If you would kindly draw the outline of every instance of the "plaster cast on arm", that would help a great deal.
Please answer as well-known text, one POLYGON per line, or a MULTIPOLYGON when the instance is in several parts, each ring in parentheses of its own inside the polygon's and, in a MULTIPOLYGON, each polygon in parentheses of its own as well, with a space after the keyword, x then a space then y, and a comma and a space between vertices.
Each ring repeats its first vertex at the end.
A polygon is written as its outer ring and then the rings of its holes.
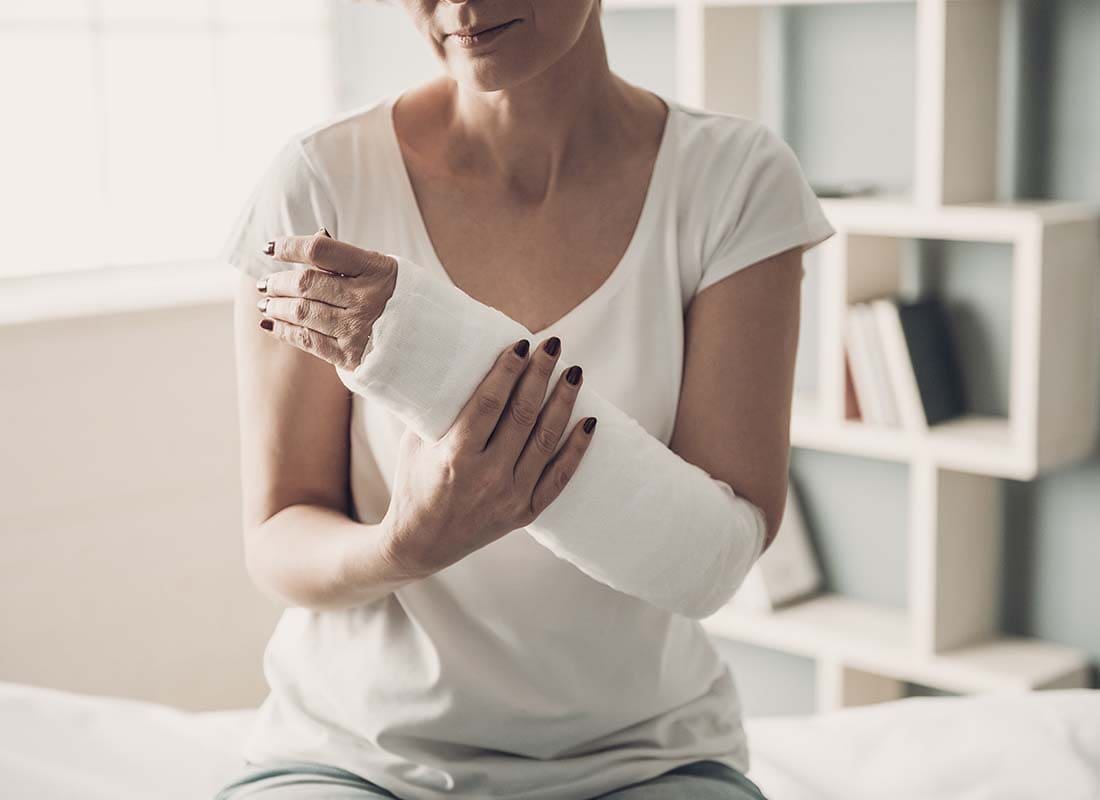
MULTIPOLYGON (((666 610, 695 618, 707 617, 730 599, 763 549, 767 523, 761 508, 736 495, 729 485, 679 456, 613 403, 582 382, 566 431, 567 435, 581 417, 596 416, 600 424, 573 477, 554 501, 526 529, 537 541, 596 580, 666 610)), ((362 362, 354 371, 337 368, 340 379, 349 389, 383 405, 427 441, 435 441, 444 435, 505 346, 532 335, 526 327, 403 257, 394 256, 400 262, 394 292, 376 322, 362 362)), ((560 358, 546 390, 548 395, 567 363, 560 358)))

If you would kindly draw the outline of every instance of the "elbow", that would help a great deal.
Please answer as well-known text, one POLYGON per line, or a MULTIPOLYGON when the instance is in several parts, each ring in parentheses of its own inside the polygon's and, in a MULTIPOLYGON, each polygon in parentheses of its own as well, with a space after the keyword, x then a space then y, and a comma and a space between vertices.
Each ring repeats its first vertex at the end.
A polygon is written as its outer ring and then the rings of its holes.
POLYGON ((294 601, 286 596, 277 585, 277 581, 272 580, 272 571, 263 541, 263 522, 247 530, 245 535, 244 558, 245 571, 252 585, 264 596, 270 600, 282 606, 293 605, 294 601))
POLYGON ((334 594, 306 584, 292 576, 281 574, 262 557, 246 560, 246 570, 251 582, 262 595, 281 608, 301 608, 316 612, 339 610, 345 607, 334 594))
MULTIPOLYGON (((741 497, 739 512, 731 518, 735 521, 725 533, 724 552, 713 559, 714 566, 710 573, 700 584, 697 591, 684 598, 674 610, 681 615, 699 621, 715 614, 729 603, 768 544, 774 537, 773 526, 764 510, 741 497)), ((774 527, 779 527, 776 520, 774 527)))
POLYGON ((267 537, 264 522, 248 529, 245 537, 244 560, 245 571, 252 585, 265 597, 280 607, 300 607, 315 611, 328 610, 327 598, 313 586, 302 581, 293 571, 289 572, 274 552, 273 544, 267 537))

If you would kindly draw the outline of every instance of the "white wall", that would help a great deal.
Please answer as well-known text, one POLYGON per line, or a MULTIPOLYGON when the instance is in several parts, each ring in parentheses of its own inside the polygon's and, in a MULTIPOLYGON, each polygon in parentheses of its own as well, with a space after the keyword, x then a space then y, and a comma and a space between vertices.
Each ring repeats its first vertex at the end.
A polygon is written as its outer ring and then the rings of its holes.
POLYGON ((5 458, 0 459, 0 679, 94 693, 115 693, 124 685, 129 696, 203 709, 255 705, 265 694, 260 657, 279 610, 251 584, 244 570, 240 517, 239 454, 231 303, 0 326, 0 364, 4 364, 0 433, 5 458))

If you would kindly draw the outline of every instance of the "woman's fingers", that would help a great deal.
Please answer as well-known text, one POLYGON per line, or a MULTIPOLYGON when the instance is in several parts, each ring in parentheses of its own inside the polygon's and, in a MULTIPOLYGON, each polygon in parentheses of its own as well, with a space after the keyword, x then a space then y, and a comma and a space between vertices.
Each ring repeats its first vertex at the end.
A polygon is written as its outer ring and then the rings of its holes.
POLYGON ((452 439, 455 445, 461 448, 471 448, 478 453, 482 451, 498 422, 516 383, 526 368, 528 361, 529 340, 523 339, 504 350, 471 395, 444 437, 452 439))
POLYGON ((283 341, 333 364, 342 365, 344 361, 344 352, 335 338, 314 330, 278 319, 265 318, 261 322, 261 327, 283 341))
POLYGON ((338 339, 346 330, 347 326, 346 321, 347 309, 336 307, 320 301, 293 297, 262 297, 257 305, 262 315, 287 322, 325 334, 338 339))
POLYGON ((532 493, 531 510, 537 517, 559 495, 576 471, 581 459, 591 443, 595 433, 596 417, 586 417, 577 421, 565 443, 544 470, 532 493))
POLYGON ((547 387, 561 351, 561 343, 559 337, 553 336, 541 343, 529 356, 529 363, 518 383, 486 446, 486 451, 507 460, 514 466, 519 455, 529 437, 542 409, 547 387))
POLYGON ((305 236, 281 236, 269 241, 264 252, 277 260, 311 265, 343 276, 368 277, 387 274, 393 268, 395 261, 392 257, 376 251, 366 250, 330 237, 323 231, 305 236))
POLYGON ((517 485, 530 494, 559 445, 573 410, 581 384, 582 368, 578 365, 574 365, 560 375, 525 442, 516 462, 514 474, 517 485))
POLYGON ((257 290, 270 297, 295 297, 321 301, 330 305, 345 308, 352 304, 354 296, 348 283, 348 279, 328 274, 318 269, 307 268, 278 271, 261 278, 257 283, 257 290))

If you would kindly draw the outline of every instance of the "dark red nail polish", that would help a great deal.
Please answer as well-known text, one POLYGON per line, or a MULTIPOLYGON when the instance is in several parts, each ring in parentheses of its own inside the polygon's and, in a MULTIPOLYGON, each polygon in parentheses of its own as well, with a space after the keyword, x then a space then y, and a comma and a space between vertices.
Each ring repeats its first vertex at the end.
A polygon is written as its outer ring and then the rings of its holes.
POLYGON ((269 331, 273 330, 274 323, 272 319, 266 318, 260 321, 260 327, 265 330, 269 331))
POLYGON ((588 417, 583 424, 583 428, 586 434, 591 434, 594 429, 596 425, 597 419, 594 417, 588 417))
POLYGON ((545 352, 554 357, 559 352, 560 346, 560 338, 556 336, 552 336, 544 345, 545 352))
POLYGON ((264 250, 264 254, 270 256, 274 254, 275 246, 275 242, 272 240, 267 242, 264 250))
POLYGON ((579 383, 582 373, 582 368, 578 365, 572 365, 566 373, 566 381, 572 385, 576 385, 579 383))
POLYGON ((514 347, 514 352, 521 357, 525 357, 527 355, 529 348, 529 341, 526 339, 521 339, 514 347))

